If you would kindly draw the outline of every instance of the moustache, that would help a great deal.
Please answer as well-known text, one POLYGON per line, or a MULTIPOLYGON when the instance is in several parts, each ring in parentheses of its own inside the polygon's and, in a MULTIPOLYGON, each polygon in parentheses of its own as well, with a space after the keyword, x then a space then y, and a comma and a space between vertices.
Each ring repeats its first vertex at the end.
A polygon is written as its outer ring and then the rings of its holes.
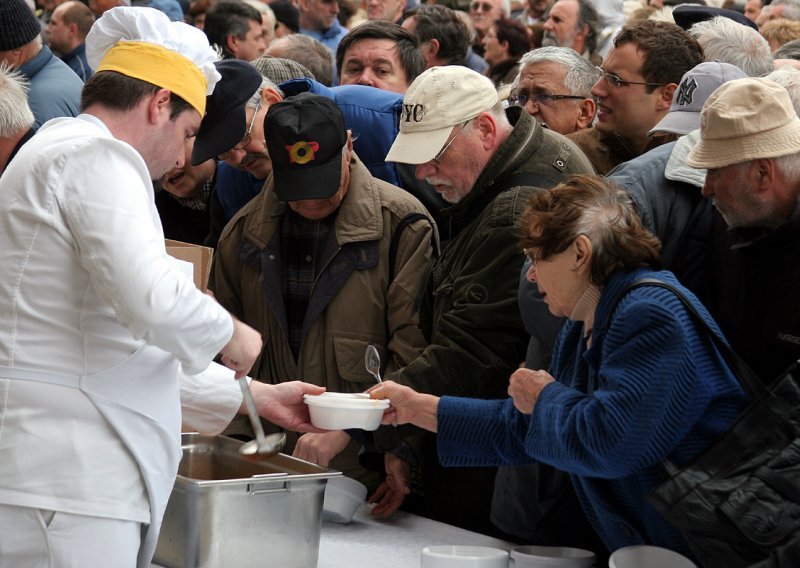
POLYGON ((438 185, 445 186, 452 186, 452 183, 448 180, 443 179, 434 177, 426 177, 425 180, 429 185, 434 186, 438 185))

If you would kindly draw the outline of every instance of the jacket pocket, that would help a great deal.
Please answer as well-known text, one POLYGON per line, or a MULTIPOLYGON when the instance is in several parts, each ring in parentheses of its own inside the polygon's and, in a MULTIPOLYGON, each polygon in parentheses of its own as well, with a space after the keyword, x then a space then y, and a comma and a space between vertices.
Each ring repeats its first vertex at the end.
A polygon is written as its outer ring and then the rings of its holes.
MULTIPOLYGON (((365 369, 365 353, 369 342, 358 339, 335 337, 333 342, 338 374, 344 382, 342 391, 349 392, 362 392, 376 383, 376 379, 365 369)), ((384 346, 375 344, 381 358, 382 373, 388 359, 387 351, 384 346)))
POLYGON ((800 440, 795 440, 766 465, 754 471, 748 480, 740 485, 720 507, 721 511, 742 534, 743 538, 766 551, 788 540, 790 536, 796 535, 800 523, 800 440))

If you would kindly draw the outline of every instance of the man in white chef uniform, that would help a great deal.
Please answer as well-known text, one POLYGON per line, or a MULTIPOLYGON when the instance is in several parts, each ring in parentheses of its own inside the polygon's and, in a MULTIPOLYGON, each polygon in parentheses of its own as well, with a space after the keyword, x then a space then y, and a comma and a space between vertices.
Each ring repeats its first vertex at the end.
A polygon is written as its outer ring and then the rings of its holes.
MULTIPOLYGON (((240 408, 242 399, 233 378, 245 375, 262 348, 259 333, 234 319, 209 296, 200 292, 166 253, 151 182, 184 162, 186 140, 195 135, 205 111, 205 100, 219 78, 213 64, 215 57, 203 32, 182 23, 170 23, 164 14, 150 8, 110 9, 95 24, 86 41, 88 59, 97 72, 83 88, 80 117, 50 120, 21 150, 0 179, 0 475, 0 567, 148 567, 179 460, 181 421, 206 433, 220 432, 240 408), (229 369, 210 363, 219 352, 229 369)), ((297 382, 284 385, 255 385, 257 402, 262 415, 295 430, 312 431, 301 395, 325 390, 297 382)))

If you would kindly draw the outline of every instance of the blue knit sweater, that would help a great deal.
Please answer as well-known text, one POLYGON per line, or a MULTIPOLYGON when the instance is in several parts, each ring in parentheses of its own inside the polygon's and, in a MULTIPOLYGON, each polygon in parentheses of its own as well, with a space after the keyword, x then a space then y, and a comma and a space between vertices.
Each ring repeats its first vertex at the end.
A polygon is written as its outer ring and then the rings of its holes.
MULTIPOLYGON (((530 417, 517 412, 511 399, 496 401, 443 397, 438 408, 438 453, 445 466, 479 466, 528 463, 535 458, 571 473, 577 493, 591 523, 610 550, 634 544, 654 544, 691 556, 687 543, 678 532, 665 522, 645 498, 663 480, 656 466, 666 456, 680 466, 693 459, 727 428, 745 406, 747 398, 704 331, 670 291, 654 287, 638 288, 626 294, 610 316, 613 300, 632 280, 651 276, 680 286, 671 273, 636 270, 615 274, 603 290, 595 315, 595 329, 591 348, 586 349, 582 323, 568 320, 555 347, 551 371, 557 382, 545 386, 530 417)), ((680 288, 716 331, 717 326, 690 291, 680 288)))

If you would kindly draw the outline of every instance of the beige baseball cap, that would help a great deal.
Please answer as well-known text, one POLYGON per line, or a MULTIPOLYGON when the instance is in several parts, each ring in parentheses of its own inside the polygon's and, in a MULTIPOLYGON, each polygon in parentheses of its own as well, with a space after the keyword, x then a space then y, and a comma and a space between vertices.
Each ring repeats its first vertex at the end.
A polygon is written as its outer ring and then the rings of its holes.
POLYGON ((761 158, 773 158, 800 152, 800 121, 794 109, 787 90, 775 82, 761 78, 742 78, 724 83, 706 101, 700 116, 700 139, 688 155, 688 165, 697 168, 717 168, 761 158))
POLYGON ((486 77, 464 66, 442 66, 431 68, 419 75, 409 87, 404 97, 398 136, 386 157, 387 161, 415 164, 422 164, 434 158, 444 145, 453 127, 472 119, 482 112, 489 110, 499 102, 499 96, 492 82, 486 77))

